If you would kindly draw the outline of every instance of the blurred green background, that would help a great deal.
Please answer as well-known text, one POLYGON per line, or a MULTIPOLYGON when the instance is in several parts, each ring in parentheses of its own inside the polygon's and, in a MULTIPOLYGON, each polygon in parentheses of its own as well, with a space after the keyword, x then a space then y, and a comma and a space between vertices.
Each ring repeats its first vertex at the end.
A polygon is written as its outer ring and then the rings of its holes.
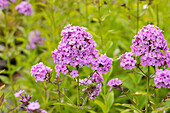
MULTIPOLYGON (((48 98, 44 98, 44 86, 47 86, 41 82, 35 82, 34 77, 31 77, 30 70, 32 66, 39 62, 43 62, 44 64, 53 68, 53 70, 55 65, 53 62, 51 52, 58 47, 58 44, 61 38, 60 34, 63 28, 69 24, 76 26, 85 26, 93 36, 93 38, 97 44, 97 48, 101 54, 107 54, 108 57, 113 58, 113 63, 111 71, 107 75, 103 75, 104 79, 102 91, 96 99, 88 101, 87 104, 91 109, 85 108, 83 112, 99 113, 103 112, 108 113, 127 113, 134 112, 128 107, 122 107, 117 103, 131 103, 127 97, 121 96, 120 98, 121 92, 118 90, 109 91, 110 88, 106 85, 108 81, 113 78, 119 78, 123 83, 124 87, 130 90, 129 94, 134 95, 135 92, 145 91, 146 87, 146 79, 138 74, 128 70, 124 71, 120 66, 120 61, 116 59, 123 53, 131 51, 130 47, 132 44, 132 40, 139 30, 144 26, 151 24, 158 26, 162 30, 164 31, 164 37, 167 41, 169 48, 170 46, 170 39, 169 35, 170 29, 170 4, 169 0, 95 0, 29 0, 35 12, 29 16, 25 16, 19 13, 15 10, 15 6, 21 2, 17 0, 17 2, 10 5, 6 11, 0 11, 0 64, 1 70, 6 69, 0 76, 1 82, 6 83, 6 88, 0 92, 1 96, 4 91, 6 100, 4 103, 4 110, 10 109, 19 104, 13 96, 13 94, 21 89, 25 89, 29 94, 33 94, 34 100, 38 100, 41 105, 41 108, 46 110, 50 113, 58 113, 60 107, 55 99, 59 96, 53 91, 53 87, 48 84, 48 98), (44 45, 40 46, 33 50, 25 49, 28 42, 28 38, 30 31, 38 29, 41 32, 42 36, 46 38, 44 45), (5 21, 5 17, 4 12, 6 12, 6 23, 5 21)), ((61 75, 63 79, 61 86, 66 88, 65 93, 72 100, 76 103, 76 85, 74 80, 68 76, 61 75)), ((154 96, 150 98, 152 102, 152 106, 156 106, 168 93, 168 89, 161 88, 153 91, 154 96)), ((144 107, 146 96, 141 94, 142 95, 135 95, 133 99, 138 103, 142 110, 144 107)), ((76 110, 72 105, 62 105, 63 112, 72 112, 76 110)), ((89 69, 85 66, 80 75, 87 77, 89 73, 89 69)), ((170 106, 170 100, 167 101, 160 106, 170 106)), ((70 101, 63 97, 61 102, 67 103, 70 101)), ((152 85, 154 86, 153 80, 151 80, 152 85)), ((148 71, 145 68, 144 71, 148 71)))

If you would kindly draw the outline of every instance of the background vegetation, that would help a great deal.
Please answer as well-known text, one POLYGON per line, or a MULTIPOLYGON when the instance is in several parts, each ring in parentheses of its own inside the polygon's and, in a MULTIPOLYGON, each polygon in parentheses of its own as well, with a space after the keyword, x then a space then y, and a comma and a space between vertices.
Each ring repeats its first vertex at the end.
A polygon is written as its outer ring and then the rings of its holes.
MULTIPOLYGON (((123 107, 119 104, 127 103, 131 103, 127 97, 121 96, 121 92, 118 90, 109 91, 110 87, 106 86, 107 82, 112 78, 119 78, 123 83, 123 87, 130 89, 129 95, 135 95, 134 100, 138 102, 141 109, 144 108, 144 103, 146 98, 143 91, 146 89, 146 79, 140 75, 131 71, 124 71, 120 66, 120 61, 116 59, 126 51, 130 51, 130 47, 132 44, 132 40, 139 30, 144 26, 151 24, 157 25, 161 29, 164 31, 164 36, 168 43, 168 47, 170 48, 170 40, 169 36, 170 28, 170 4, 169 0, 96 0, 71 0, 29 0, 35 12, 29 16, 25 16, 19 13, 15 10, 15 6, 21 2, 17 0, 17 2, 10 5, 7 10, 0 10, 0 70, 4 70, 0 75, 1 82, 6 84, 4 90, 2 85, 0 95, 5 94, 5 98, 4 105, 0 107, 7 112, 7 109, 11 109, 19 105, 13 94, 21 89, 25 90, 30 94, 34 94, 34 100, 38 100, 41 105, 41 108, 46 110, 50 113, 60 112, 60 104, 58 102, 58 95, 53 91, 53 87, 47 84, 40 82, 36 83, 34 77, 31 77, 30 70, 33 65, 42 61, 46 65, 53 67, 55 66, 51 53, 55 49, 56 49, 61 38, 60 34, 62 29, 69 24, 86 27, 93 36, 93 38, 97 44, 97 48, 102 54, 106 54, 109 57, 114 59, 112 68, 108 74, 103 76, 104 79, 102 91, 96 99, 88 101, 87 106, 83 111, 84 112, 98 113, 102 112, 109 113, 116 113, 123 112, 125 113, 132 112, 129 107, 123 107), (40 46, 33 50, 25 49, 28 42, 28 38, 30 31, 38 29, 41 32, 42 36, 46 38, 44 45, 40 46), (44 87, 47 91, 47 97, 45 97, 45 92, 44 87), (136 96, 136 91, 141 93, 136 96)), ((61 84, 61 88, 65 88, 65 94, 76 103, 76 85, 69 75, 65 76, 61 75, 63 79, 61 84)), ((168 89, 162 88, 153 91, 155 98, 151 99, 153 106, 161 102, 164 97, 168 95, 168 89)), ((62 112, 73 112, 77 109, 70 105, 62 104, 62 112)), ((88 68, 85 67, 79 76, 89 76, 88 68)), ((170 106, 170 99, 163 103, 160 106, 170 106)), ((66 103, 70 103, 64 96, 61 101, 66 103)), ((154 83, 152 80, 151 82, 154 87, 154 83)))

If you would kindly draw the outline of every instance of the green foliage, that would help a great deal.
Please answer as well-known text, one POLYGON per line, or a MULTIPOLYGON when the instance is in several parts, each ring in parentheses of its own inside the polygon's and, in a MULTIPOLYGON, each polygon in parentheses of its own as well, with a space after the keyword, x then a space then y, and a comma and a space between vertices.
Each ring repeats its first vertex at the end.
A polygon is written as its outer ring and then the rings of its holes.
MULTIPOLYGON (((54 86, 53 85, 40 82, 36 83, 34 77, 31 76, 30 71, 31 67, 37 63, 42 62, 50 67, 54 69, 55 65, 52 57, 51 52, 58 47, 59 42, 61 39, 60 33, 64 27, 69 24, 87 27, 89 32, 93 35, 93 38, 97 44, 97 49, 100 50, 100 53, 105 54, 114 60, 113 62, 112 69, 105 75, 103 75, 104 80, 102 90, 99 96, 93 100, 81 100, 81 112, 100 113, 124 113, 141 112, 128 98, 121 94, 120 90, 109 91, 109 87, 107 85, 108 81, 113 78, 119 78, 123 83, 123 88, 131 90, 128 93, 131 98, 133 95, 133 100, 138 103, 139 109, 144 109, 146 96, 149 96, 150 100, 155 108, 168 93, 168 89, 162 88, 159 90, 152 87, 149 89, 154 91, 151 94, 147 95, 146 90, 146 78, 144 78, 142 72, 141 74, 137 68, 132 71, 124 71, 120 66, 120 61, 116 59, 126 51, 130 51, 130 47, 132 43, 132 39, 136 35, 137 29, 137 0, 100 0, 100 4, 98 4, 93 0, 45 0, 46 3, 41 2, 44 0, 29 0, 34 10, 33 14, 29 16, 25 16, 19 13, 15 10, 15 6, 20 3, 21 0, 17 0, 17 3, 11 4, 8 8, 10 9, 4 11, 0 10, 0 67, 8 67, 2 73, 0 70, 0 80, 7 86, 0 86, 0 108, 6 112, 14 111, 18 112, 20 102, 18 102, 14 96, 14 93, 22 89, 26 90, 30 95, 34 95, 32 100, 38 100, 42 109, 48 110, 48 113, 59 113, 61 108, 63 113, 74 112, 77 110, 76 102, 77 96, 76 82, 74 80, 70 75, 61 75, 63 80, 60 86, 62 91, 61 102, 59 102, 59 95, 54 86), (41 32, 42 36, 46 38, 44 45, 39 46, 33 50, 25 49, 28 42, 29 32, 36 29, 41 32), (16 64, 11 63, 11 59, 15 59, 16 64), (120 6, 126 3, 126 7, 120 6), (5 98, 7 101, 1 101, 5 98), (100 13, 98 8, 100 5, 100 13), (5 60, 5 64, 1 62, 5 60)), ((139 0, 139 29, 140 29, 150 23, 157 25, 164 31, 164 36, 168 43, 168 47, 170 48, 170 40, 169 36, 170 28, 170 21, 168 21, 170 16, 170 5, 167 0, 153 0, 151 4, 148 6, 149 0, 139 0), (147 9, 143 9, 144 5, 147 5, 147 9)), ((153 113, 164 111, 169 112, 169 103, 164 101, 158 108, 154 109, 153 113)), ((80 72, 80 77, 87 77, 91 72, 86 66, 80 72)), ((79 91, 82 96, 86 95, 83 91, 79 91)), ((151 85, 153 86, 155 82, 151 81, 151 85)), ((53 69, 53 75, 57 74, 53 69)), ((142 69, 146 72, 147 72, 147 69, 142 69)), ((50 78, 54 81, 54 77, 50 78)))

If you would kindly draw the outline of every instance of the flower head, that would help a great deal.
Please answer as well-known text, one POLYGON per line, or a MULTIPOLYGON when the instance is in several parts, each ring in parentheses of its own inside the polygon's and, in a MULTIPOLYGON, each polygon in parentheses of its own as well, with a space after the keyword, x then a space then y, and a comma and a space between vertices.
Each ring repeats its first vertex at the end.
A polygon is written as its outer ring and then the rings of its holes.
POLYGON ((27 3, 29 2, 22 1, 22 2, 14 8, 17 10, 19 10, 19 13, 21 13, 25 15, 31 15, 33 12, 33 8, 32 10, 31 4, 27 3))
POLYGON ((20 90, 20 91, 15 93, 15 95, 14 93, 15 97, 17 97, 21 96, 22 93, 26 91, 24 90, 20 90))
POLYGON ((98 57, 98 58, 91 61, 92 69, 95 69, 98 73, 103 74, 105 74, 111 69, 112 65, 112 59, 106 56, 106 53, 105 55, 101 55, 101 57, 98 57))
POLYGON ((121 61, 120 66, 124 68, 124 70, 128 69, 132 70, 131 69, 135 68, 136 61, 133 56, 132 58, 132 55, 134 55, 130 52, 126 52, 126 53, 122 55, 119 57, 120 61, 121 61))
POLYGON ((10 2, 7 0, 0 0, 0 7, 2 10, 7 8, 6 7, 10 5, 10 2))
POLYGON ((166 69, 164 70, 160 69, 156 69, 156 77, 154 78, 154 82, 156 86, 156 87, 160 89, 162 87, 166 88, 170 88, 170 70, 166 69))
MULTIPOLYGON (((99 53, 97 49, 95 49, 96 45, 95 41, 92 39, 92 35, 86 31, 86 28, 77 26, 73 26, 69 25, 62 30, 61 35, 62 37, 57 50, 56 48, 53 52, 52 50, 52 56, 54 60, 55 64, 56 62, 57 64, 55 68, 58 76, 60 75, 60 72, 65 74, 68 72, 67 65, 74 66, 72 67, 77 67, 81 68, 81 67, 86 65, 97 71, 98 73, 102 74, 106 74, 110 69, 112 65, 112 59, 107 57, 106 55, 101 55, 101 57, 99 57, 99 53), (64 68, 61 68, 62 67, 64 68)), ((75 71, 69 73, 74 77, 78 76, 77 72, 75 71)))
POLYGON ((48 74, 50 74, 52 70, 50 67, 46 66, 41 62, 37 64, 33 66, 32 65, 31 72, 31 76, 34 75, 36 83, 38 80, 40 81, 43 81, 47 79, 49 77, 48 74))
POLYGON ((84 91, 87 93, 89 99, 94 99, 98 96, 101 91, 102 83, 100 83, 104 80, 103 79, 102 75, 100 75, 96 73, 95 73, 90 77, 89 75, 89 78, 81 79, 79 80, 80 84, 78 85, 84 86, 86 87, 81 90, 84 91))
POLYGON ((110 91, 111 91, 113 87, 116 87, 121 85, 122 84, 121 80, 118 80, 118 78, 114 78, 116 79, 111 79, 108 83, 108 84, 106 85, 111 86, 110 91))
POLYGON ((40 113, 46 113, 48 112, 42 109, 40 109, 40 113))
POLYGON ((146 26, 141 29, 135 37, 136 38, 132 41, 133 45, 131 47, 133 53, 137 56, 142 55, 146 53, 151 51, 158 52, 161 50, 165 51, 168 50, 167 45, 167 43, 162 33, 163 31, 161 30, 157 27, 153 25, 150 25, 150 24, 146 26))
POLYGON ((165 52, 165 61, 169 68, 170 66, 170 51, 166 51, 168 52, 165 52))
POLYGON ((29 44, 27 44, 27 49, 35 49, 36 47, 36 43, 38 45, 42 45, 45 43, 42 41, 45 41, 45 38, 41 37, 41 33, 37 30, 33 30, 35 31, 31 31, 28 38, 29 42, 29 44))
POLYGON ((9 0, 14 3, 17 1, 15 0, 9 0))
POLYGON ((39 109, 40 107, 39 103, 35 101, 36 102, 31 102, 28 106, 28 110, 32 110, 33 111, 39 109))

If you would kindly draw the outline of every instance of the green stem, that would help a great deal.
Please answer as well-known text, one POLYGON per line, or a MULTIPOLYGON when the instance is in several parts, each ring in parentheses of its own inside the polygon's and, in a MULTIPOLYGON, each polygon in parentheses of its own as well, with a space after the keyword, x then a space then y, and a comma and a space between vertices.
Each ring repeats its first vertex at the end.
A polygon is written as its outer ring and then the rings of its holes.
POLYGON ((128 97, 130 101, 134 103, 137 108, 142 112, 142 110, 140 110, 140 109, 136 102, 135 102, 130 98, 128 94, 124 92, 122 88, 120 86, 121 91, 128 97))
MULTIPOLYGON (((74 106, 74 104, 70 99, 70 98, 65 95, 65 94, 61 92, 62 95, 65 96, 74 106)), ((58 88, 54 85, 56 84, 53 84, 50 80, 49 82, 57 89, 58 88)))
POLYGON ((102 51, 103 53, 103 41, 102 30, 102 26, 101 15, 100 8, 101 8, 100 4, 100 0, 98 0, 98 9, 99 21, 100 33, 101 41, 101 45, 102 51))
POLYGON ((79 89, 80 91, 79 86, 79 75, 77 78, 77 105, 78 107, 77 112, 79 113, 79 110, 80 100, 79 89))
MULTIPOLYGON (((11 90, 14 99, 14 103, 17 108, 17 102, 14 95, 14 87, 13 78, 13 74, 11 68, 10 59, 9 52, 8 41, 9 37, 8 39, 9 36, 6 35, 9 34, 7 22, 8 21, 7 18, 7 11, 4 12, 5 26, 6 26, 5 31, 5 37, 6 37, 5 41, 5 45, 6 51, 5 51, 7 55, 7 64, 9 77, 11 84, 11 88, 12 92, 11 90)), ((18 113, 17 109, 16 112, 17 113, 18 113)))
POLYGON ((149 97, 149 86, 150 74, 150 67, 148 65, 148 69, 147 82, 147 98, 145 106, 145 113, 148 113, 148 109, 149 97))
POLYGON ((159 28, 159 5, 157 3, 157 25, 159 28))
POLYGON ((136 16, 137 20, 137 28, 136 35, 138 33, 139 25, 139 0, 137 0, 137 16, 136 14, 137 18, 136 16))
POLYGON ((88 9, 87 4, 87 0, 84 0, 85 4, 86 12, 86 24, 88 28, 88 9))

